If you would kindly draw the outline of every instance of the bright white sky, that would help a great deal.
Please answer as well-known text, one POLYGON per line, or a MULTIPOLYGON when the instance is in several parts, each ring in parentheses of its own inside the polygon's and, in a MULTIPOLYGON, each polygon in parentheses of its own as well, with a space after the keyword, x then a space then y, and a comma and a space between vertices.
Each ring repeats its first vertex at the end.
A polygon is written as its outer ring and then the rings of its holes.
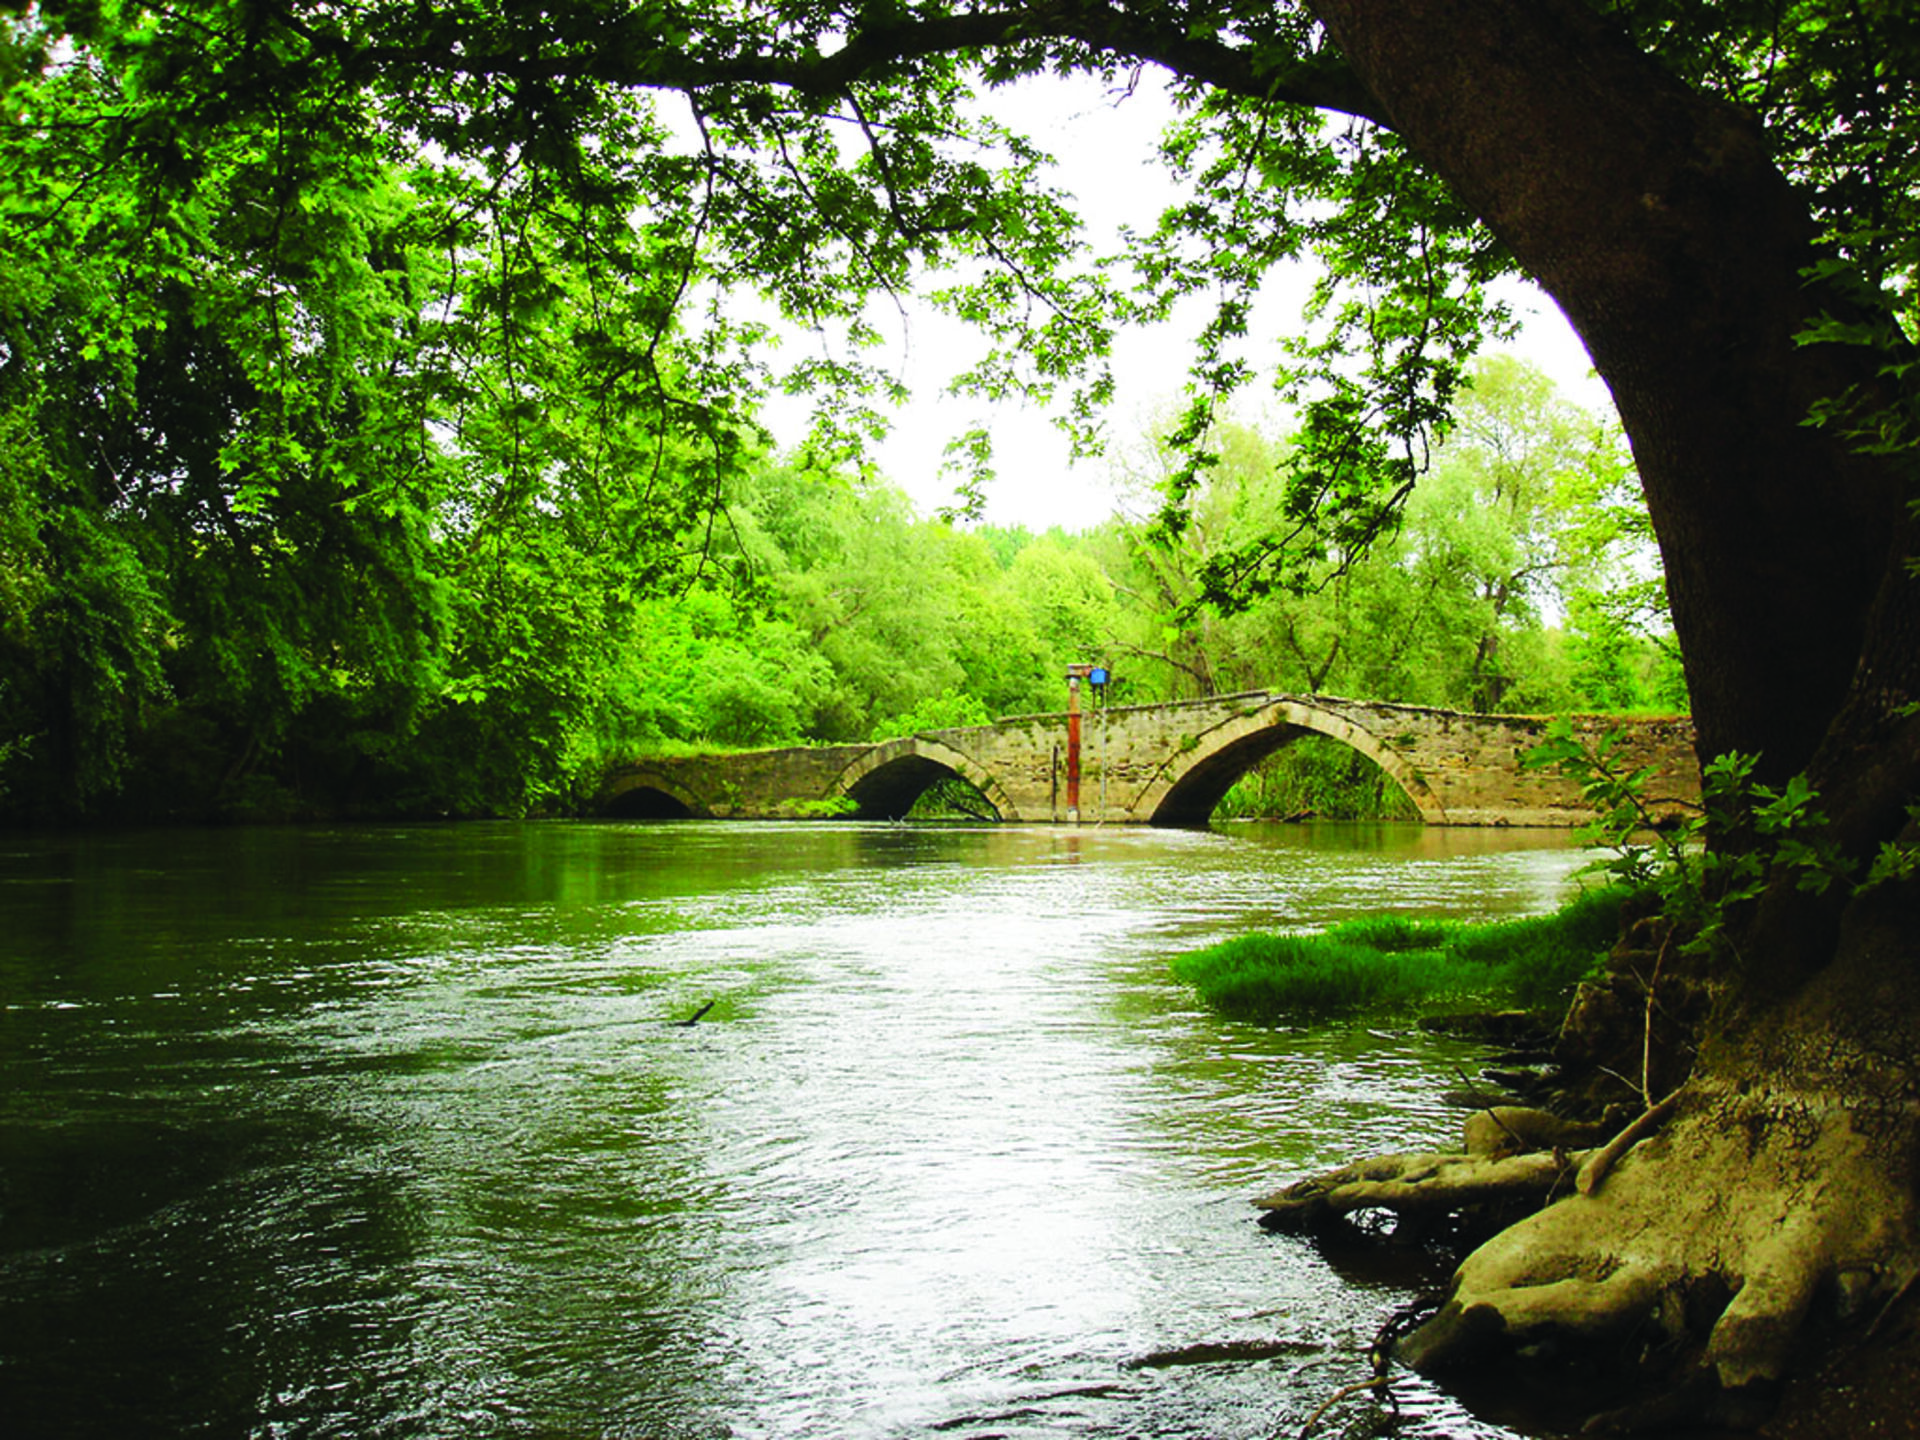
MULTIPOLYGON (((987 491, 986 521, 1007 526, 1085 528, 1105 519, 1119 503, 1111 462, 1099 457, 1070 464, 1067 438, 1032 407, 983 408, 982 402, 942 397, 939 388, 979 350, 966 327, 925 310, 900 315, 888 309, 878 319, 890 342, 883 363, 915 393, 915 401, 897 414, 896 428, 874 456, 885 476, 908 492, 926 515, 953 501, 954 478, 941 472, 947 441, 979 423, 992 429, 998 477, 987 491)), ((1078 197, 1095 251, 1112 250, 1111 240, 1123 222, 1147 228, 1176 191, 1155 158, 1155 141, 1174 109, 1149 72, 1131 96, 1116 97, 1090 76, 1029 82, 994 95, 991 111, 1026 132, 1059 158, 1058 184, 1078 197)), ((1108 449, 1116 459, 1149 431, 1155 418, 1178 406, 1197 319, 1190 328, 1121 334, 1113 357, 1117 395, 1108 414, 1108 449)), ((1532 287, 1515 287, 1509 298, 1525 326, 1516 350, 1551 376, 1568 399, 1599 412, 1611 407, 1580 343, 1552 301, 1532 287)), ((1280 333, 1294 324, 1309 282, 1305 274, 1288 295, 1272 280, 1253 333, 1280 333)), ((805 405, 781 402, 762 415, 783 446, 804 438, 805 405)), ((1257 382, 1245 397, 1258 404, 1257 382)))

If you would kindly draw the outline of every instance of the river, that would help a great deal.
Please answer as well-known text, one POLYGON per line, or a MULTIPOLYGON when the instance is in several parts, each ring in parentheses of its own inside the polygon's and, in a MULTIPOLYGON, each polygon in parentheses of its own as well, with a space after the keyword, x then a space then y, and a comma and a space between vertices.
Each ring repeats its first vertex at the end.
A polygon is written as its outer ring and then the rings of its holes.
MULTIPOLYGON (((1367 1376, 1366 1344, 1415 1278, 1258 1230, 1248 1199, 1303 1171, 1369 1151, 1443 1141, 1458 1128, 1437 1094, 1478 1052, 1398 1024, 1271 1030, 1223 1022, 1167 977, 1169 954, 1252 928, 1307 927, 1381 911, 1489 918, 1551 909, 1582 859, 1559 833, 1342 826, 1228 827, 1205 831, 680 822, 495 824, 0 837, 0 1413, 8 1436, 538 1437, 1287 1436, 1337 1390, 1367 1376), (1266 1345, 1263 1359, 1208 1360, 1191 1346, 1266 1345)), ((1402 1435, 1513 1435, 1411 1377, 1401 1381, 1402 1435)))

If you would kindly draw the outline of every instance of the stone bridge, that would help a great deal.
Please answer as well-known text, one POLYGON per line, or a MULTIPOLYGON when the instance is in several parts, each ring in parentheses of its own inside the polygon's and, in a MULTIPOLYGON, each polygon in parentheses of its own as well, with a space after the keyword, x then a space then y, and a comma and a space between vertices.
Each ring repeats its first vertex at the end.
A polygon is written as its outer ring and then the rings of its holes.
MULTIPOLYGON (((900 818, 931 785, 955 775, 977 789, 1004 822, 1201 825, 1233 784, 1258 762, 1303 734, 1325 735, 1366 755, 1401 786, 1427 824, 1569 826, 1591 818, 1575 783, 1557 774, 1523 769, 1520 757, 1541 739, 1552 717, 1491 716, 1322 696, 1253 691, 1187 702, 1090 710, 1075 725, 1068 712, 1007 718, 985 726, 935 730, 880 743, 789 748, 641 760, 610 772, 600 798, 601 814, 639 818, 900 818), (1077 776, 1072 733, 1079 730, 1077 776)), ((1654 768, 1646 790, 1669 813, 1699 800, 1699 774, 1690 719, 1575 716, 1575 732, 1590 741, 1613 731, 1627 766, 1654 768)))

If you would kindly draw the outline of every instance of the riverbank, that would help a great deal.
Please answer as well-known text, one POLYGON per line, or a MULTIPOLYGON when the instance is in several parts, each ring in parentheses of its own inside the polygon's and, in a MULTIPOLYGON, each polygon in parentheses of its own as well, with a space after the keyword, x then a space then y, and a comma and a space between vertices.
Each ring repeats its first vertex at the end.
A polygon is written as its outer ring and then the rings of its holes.
MULTIPOLYGON (((1615 894, 1606 927, 1615 937, 1602 966, 1586 976, 1538 1070, 1490 1071, 1454 1144, 1431 1151, 1380 1153, 1297 1180, 1259 1202, 1267 1229, 1319 1238, 1347 1234, 1356 1218, 1390 1212, 1394 1244, 1443 1242, 1463 1260, 1446 1306, 1407 1337, 1402 1358, 1424 1368, 1440 1353, 1449 1382, 1502 1411, 1560 1377, 1573 1424, 1626 1433, 1713 1440, 1744 1434, 1773 1440, 1920 1436, 1920 1287, 1883 1288, 1871 1309, 1843 1320, 1831 1294, 1818 1298, 1780 1381, 1719 1390, 1696 1342, 1732 1310, 1743 1281, 1720 1279, 1718 1255, 1675 1247, 1681 1268, 1663 1281, 1665 1306, 1630 1332, 1618 1331, 1598 1286, 1580 1285, 1556 1298, 1566 1313, 1550 1329, 1525 1308, 1527 1349, 1512 1355, 1489 1340, 1488 1274, 1534 1301, 1528 1267, 1551 1268, 1556 1240, 1610 1224, 1630 1227, 1637 1263, 1649 1266, 1645 1221, 1612 1204, 1618 1184, 1600 1202, 1567 1197, 1598 1195, 1619 1156, 1641 1140, 1701 1124, 1682 1104, 1694 1037, 1709 1003, 1713 982, 1673 939, 1663 918, 1615 894), (1505 1084, 1561 1113, 1498 1106, 1492 1092, 1505 1084)), ((1372 980, 1397 976, 1400 953, 1435 953, 1446 932, 1419 925, 1371 921, 1299 943, 1250 947, 1267 974, 1247 960, 1224 993, 1270 1006, 1279 995, 1313 1006, 1328 988, 1325 973, 1343 960, 1368 975, 1331 987, 1343 1006, 1404 1004, 1407 997, 1372 980), (1356 939, 1374 934, 1378 955, 1355 960, 1356 939)), ((1689 1213, 1715 1183, 1698 1179, 1668 1197, 1689 1213)), ((1487 938, 1497 949, 1551 920, 1496 927, 1487 938)), ((1239 951, 1222 945, 1211 955, 1215 980, 1239 951)))

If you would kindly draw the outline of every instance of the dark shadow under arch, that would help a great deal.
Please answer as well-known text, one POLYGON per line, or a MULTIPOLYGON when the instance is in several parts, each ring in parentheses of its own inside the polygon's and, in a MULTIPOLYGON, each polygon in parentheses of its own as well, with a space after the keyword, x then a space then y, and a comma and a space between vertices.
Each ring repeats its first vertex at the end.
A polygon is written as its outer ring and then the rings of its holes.
POLYGON ((652 820, 698 818, 704 813, 693 798, 669 783, 656 779, 638 778, 615 790, 600 806, 600 814, 609 819, 652 820))
POLYGON ((1151 817, 1151 824, 1170 826, 1204 826, 1228 791, 1250 770, 1289 743, 1308 732, 1297 727, 1276 725, 1257 730, 1208 754, 1189 768, 1172 784, 1151 817))
POLYGON ((935 741, 916 736, 888 742, 850 765, 837 782, 838 792, 855 803, 854 819, 904 819, 921 795, 944 779, 957 778, 972 787, 1000 820, 1019 819, 999 785, 968 758, 935 741))

